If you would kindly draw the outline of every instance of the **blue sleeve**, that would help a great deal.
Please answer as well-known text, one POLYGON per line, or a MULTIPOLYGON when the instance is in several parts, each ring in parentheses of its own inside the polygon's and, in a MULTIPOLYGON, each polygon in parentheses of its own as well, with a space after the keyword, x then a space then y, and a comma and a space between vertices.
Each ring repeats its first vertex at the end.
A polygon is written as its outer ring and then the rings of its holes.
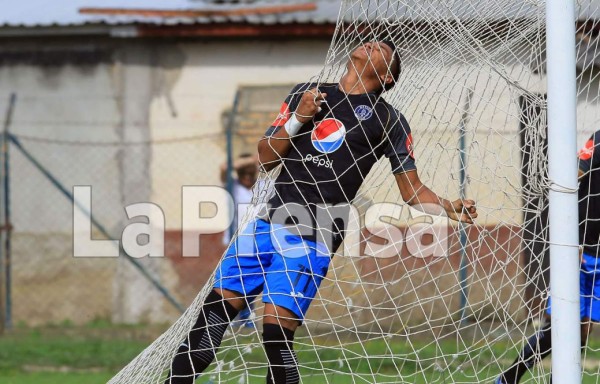
POLYGON ((583 148, 578 152, 579 165, 579 169, 584 173, 589 171, 592 169, 600 168, 600 154, 596 152, 595 148, 600 145, 600 131, 596 131, 588 140, 585 144, 583 148))
POLYGON ((302 95, 306 90, 310 89, 311 84, 307 83, 302 83, 296 85, 290 92, 283 103, 280 109, 279 113, 274 121, 271 125, 267 130, 265 134, 266 137, 273 135, 275 133, 286 123, 298 106, 302 95))
POLYGON ((395 121, 391 128, 387 130, 385 140, 389 140, 385 149, 385 156, 389 159, 392 169, 392 173, 396 174, 416 170, 416 166, 413 151, 411 130, 409 124, 402 114, 394 110, 392 111, 392 117, 395 121))

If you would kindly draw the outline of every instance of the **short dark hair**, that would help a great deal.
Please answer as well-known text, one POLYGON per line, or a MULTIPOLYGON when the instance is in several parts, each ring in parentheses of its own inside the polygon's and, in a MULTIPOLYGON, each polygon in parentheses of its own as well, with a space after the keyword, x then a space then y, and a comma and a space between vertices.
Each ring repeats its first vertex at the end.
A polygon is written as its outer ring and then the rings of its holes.
MULTIPOLYGON (((247 165, 240 167, 236 168, 236 172, 238 176, 238 178, 242 177, 246 175, 255 175, 256 173, 256 166, 251 164, 247 164, 247 165)), ((239 155, 238 154, 238 159, 248 159, 253 157, 254 156, 250 153, 246 153, 246 152, 239 155)))
POLYGON ((401 72, 401 57, 395 45, 392 40, 384 40, 380 42, 389 47, 392 51, 392 60, 390 64, 390 71, 392 75, 392 82, 384 84, 384 90, 387 91, 393 88, 398 80, 401 72))

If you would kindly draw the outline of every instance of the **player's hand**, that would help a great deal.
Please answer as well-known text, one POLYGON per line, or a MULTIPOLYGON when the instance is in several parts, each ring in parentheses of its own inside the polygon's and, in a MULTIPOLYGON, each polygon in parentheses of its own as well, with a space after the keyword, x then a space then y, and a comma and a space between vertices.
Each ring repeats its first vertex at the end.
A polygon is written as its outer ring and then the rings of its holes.
POLYGON ((300 102, 295 112, 297 120, 303 124, 310 121, 321 109, 321 105, 324 101, 327 94, 319 92, 318 88, 313 88, 303 93, 300 102))
POLYGON ((446 210, 448 217, 456 221, 462 222, 464 223, 473 224, 474 220, 478 215, 475 203, 475 201, 466 199, 464 200, 459 199, 450 203, 450 206, 446 208, 446 210))

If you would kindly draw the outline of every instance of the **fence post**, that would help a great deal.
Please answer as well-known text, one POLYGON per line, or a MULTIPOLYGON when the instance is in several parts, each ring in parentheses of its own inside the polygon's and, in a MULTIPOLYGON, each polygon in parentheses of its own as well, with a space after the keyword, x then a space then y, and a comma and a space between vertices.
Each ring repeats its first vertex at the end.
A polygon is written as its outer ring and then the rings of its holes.
POLYGON ((567 384, 581 383, 579 291, 578 222, 576 119, 576 96, 575 2, 571 0, 548 0, 546 12, 548 112, 548 160, 550 184, 549 193, 550 277, 552 304, 552 374, 554 383, 567 384))
POLYGON ((1 175, 0 190, 0 219, 1 223, 0 230, 0 237, 1 241, 0 248, 0 282, 2 282, 0 289, 0 334, 6 329, 11 329, 12 325, 12 298, 11 287, 12 283, 11 264, 11 235, 12 231, 10 216, 10 184, 9 173, 10 169, 9 156, 9 140, 8 142, 9 129, 12 122, 12 117, 16 100, 16 93, 11 93, 9 100, 9 104, 6 112, 1 139, 1 160, 2 168, 0 171, 1 175))
MULTIPOLYGON (((466 199, 467 175, 467 166, 466 129, 470 116, 471 100, 473 96, 473 90, 467 89, 466 98, 464 108, 459 127, 459 142, 460 188, 460 199, 466 199)), ((461 253, 459 273, 460 283, 460 320, 463 324, 467 322, 466 313, 468 302, 468 272, 469 262, 467 252, 467 247, 468 239, 466 227, 465 223, 459 223, 461 253)))
MULTIPOLYGON (((235 122, 239 104, 240 90, 238 89, 235 94, 232 110, 227 123, 226 132, 227 177, 226 182, 226 189, 231 196, 233 196, 233 179, 232 175, 233 169, 233 135, 235 127, 235 122)), ((233 239, 235 229, 237 228, 237 223, 234 222, 227 230, 229 235, 229 241, 233 239)), ((234 212, 233 216, 234 220, 238 220, 237 215, 237 202, 234 202, 234 212)))

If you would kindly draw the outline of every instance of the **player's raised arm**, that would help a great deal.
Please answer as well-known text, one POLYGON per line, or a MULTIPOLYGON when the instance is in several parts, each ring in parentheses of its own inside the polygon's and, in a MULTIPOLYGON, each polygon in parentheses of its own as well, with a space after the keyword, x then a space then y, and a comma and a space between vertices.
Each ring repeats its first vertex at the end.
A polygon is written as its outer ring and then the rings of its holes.
MULTIPOLYGON (((421 181, 416 170, 395 174, 396 181, 401 193, 403 200, 410 205, 417 205, 424 206, 435 205, 441 207, 451 219, 471 224, 477 216, 476 206, 474 200, 464 199, 466 200, 458 199, 453 202, 439 196, 425 185, 421 181)), ((428 213, 436 214, 440 212, 429 212, 428 213)))
POLYGON ((259 142, 258 147, 259 161, 263 170, 268 171, 276 167, 287 154, 290 150, 292 138, 299 132, 301 127, 312 119, 319 109, 327 94, 319 92, 315 87, 301 94, 294 103, 293 92, 284 103, 276 120, 259 142), (294 112, 290 112, 293 108, 294 112))
POLYGON ((473 219, 477 217, 475 202, 471 200, 460 200, 450 201, 439 196, 420 181, 417 171, 413 151, 411 130, 406 118, 395 109, 390 112, 395 123, 387 133, 388 144, 385 154, 389 158, 392 169, 403 200, 412 206, 419 206, 419 209, 431 214, 440 214, 442 209, 451 219, 467 223, 473 223, 473 219))

